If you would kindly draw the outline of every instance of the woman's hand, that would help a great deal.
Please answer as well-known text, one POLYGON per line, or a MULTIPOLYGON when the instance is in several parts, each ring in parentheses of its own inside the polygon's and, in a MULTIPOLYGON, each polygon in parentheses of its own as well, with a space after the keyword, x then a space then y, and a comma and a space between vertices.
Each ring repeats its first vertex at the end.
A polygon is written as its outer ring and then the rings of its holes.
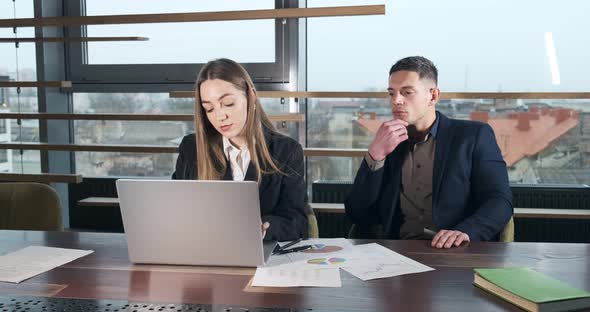
POLYGON ((262 236, 263 240, 266 234, 266 230, 270 227, 270 223, 269 222, 265 222, 261 224, 261 225, 262 236))

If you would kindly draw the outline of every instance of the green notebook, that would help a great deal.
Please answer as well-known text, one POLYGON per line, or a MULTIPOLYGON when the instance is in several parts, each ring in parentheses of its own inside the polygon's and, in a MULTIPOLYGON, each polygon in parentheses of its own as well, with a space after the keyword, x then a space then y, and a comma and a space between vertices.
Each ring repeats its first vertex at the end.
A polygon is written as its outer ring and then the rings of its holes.
POLYGON ((474 269, 475 273, 474 284, 513 303, 530 311, 564 311, 583 308, 590 307, 590 293, 573 287, 565 283, 546 275, 527 268, 495 268, 491 269, 474 269))

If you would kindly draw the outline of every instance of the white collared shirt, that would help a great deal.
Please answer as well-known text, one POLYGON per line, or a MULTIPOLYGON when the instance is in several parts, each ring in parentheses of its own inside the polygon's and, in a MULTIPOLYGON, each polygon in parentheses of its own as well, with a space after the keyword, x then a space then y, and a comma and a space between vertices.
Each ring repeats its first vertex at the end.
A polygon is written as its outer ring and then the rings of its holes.
POLYGON ((244 181, 247 170, 250 163, 250 153, 246 145, 240 148, 233 145, 227 138, 223 137, 223 147, 224 153, 227 158, 230 162, 232 171, 232 176, 234 181, 244 181))

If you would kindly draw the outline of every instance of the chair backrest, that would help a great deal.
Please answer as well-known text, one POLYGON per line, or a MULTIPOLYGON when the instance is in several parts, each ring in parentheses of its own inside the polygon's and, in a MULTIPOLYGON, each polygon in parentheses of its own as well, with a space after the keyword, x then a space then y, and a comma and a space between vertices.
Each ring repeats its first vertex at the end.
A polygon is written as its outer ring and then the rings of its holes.
POLYGON ((54 189, 47 185, 38 183, 0 183, 0 229, 23 230, 63 231, 61 202, 57 193, 54 189))
POLYGON ((319 229, 317 219, 313 210, 313 209, 309 203, 306 203, 307 207, 307 211, 308 227, 308 237, 311 238, 319 238, 319 229))
POLYGON ((514 242, 515 231, 514 226, 514 220, 512 216, 505 226, 503 230, 500 234, 500 238, 499 239, 500 242, 514 242))

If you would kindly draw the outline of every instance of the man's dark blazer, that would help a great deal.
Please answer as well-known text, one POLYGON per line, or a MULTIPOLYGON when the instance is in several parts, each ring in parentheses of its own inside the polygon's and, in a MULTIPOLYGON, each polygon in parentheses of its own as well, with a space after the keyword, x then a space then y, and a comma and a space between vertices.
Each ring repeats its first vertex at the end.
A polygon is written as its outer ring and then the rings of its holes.
MULTIPOLYGON (((307 208, 307 196, 304 175, 303 151, 301 145, 292 138, 270 131, 265 131, 265 139, 271 155, 276 164, 286 175, 275 173, 268 175, 263 175, 259 188, 260 207, 262 222, 270 222, 270 227, 266 232, 265 240, 277 240, 282 241, 308 237, 308 224, 306 212, 307 208)), ((196 141, 195 134, 190 134, 184 137, 179 147, 179 153, 176 165, 176 169, 171 179, 193 180, 197 179, 196 152, 196 141)), ((256 174, 254 165, 250 163, 245 176, 245 180, 256 181, 256 174)), ((230 163, 228 160, 224 180, 232 180, 232 176, 230 163)))
MULTIPOLYGON (((458 230, 467 234, 472 241, 487 240, 497 240, 501 231, 512 215, 512 195, 509 186, 506 167, 492 129, 489 125, 480 122, 450 119, 437 111, 438 123, 432 185, 432 214, 434 224, 440 229, 458 230)), ((357 173, 352 189, 345 202, 346 213, 354 223, 361 225, 382 225, 385 237, 399 239, 399 231, 404 219, 400 206, 401 172, 402 164, 410 144, 406 141, 397 146, 395 150, 387 156, 383 168, 372 172, 364 159, 357 173)))

